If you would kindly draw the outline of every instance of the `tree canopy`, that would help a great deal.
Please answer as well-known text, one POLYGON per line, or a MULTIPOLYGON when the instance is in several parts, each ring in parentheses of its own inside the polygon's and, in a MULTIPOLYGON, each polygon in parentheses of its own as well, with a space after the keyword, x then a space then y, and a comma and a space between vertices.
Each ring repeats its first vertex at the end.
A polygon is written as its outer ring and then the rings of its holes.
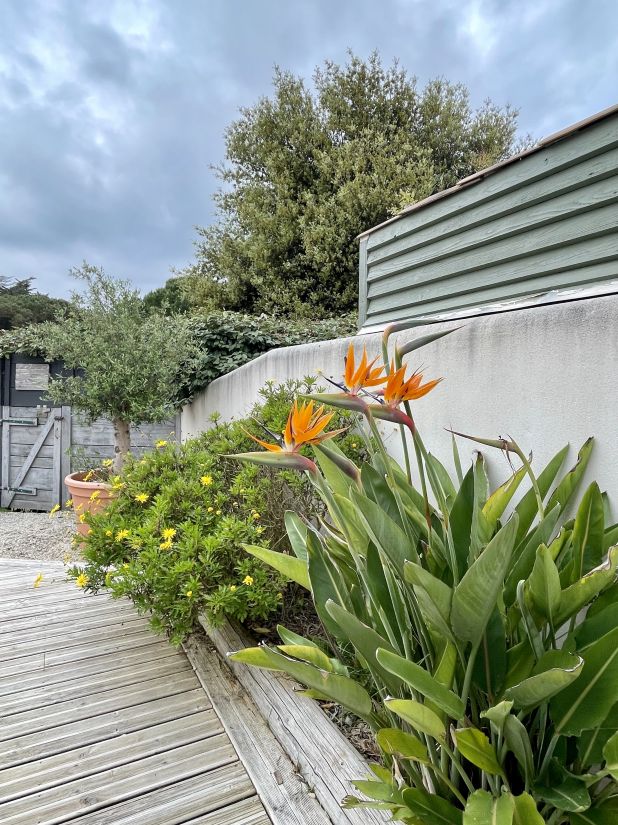
POLYGON ((195 352, 187 318, 165 316, 153 310, 147 310, 139 293, 127 282, 109 277, 102 269, 86 264, 71 273, 85 285, 82 292, 74 292, 63 318, 38 325, 35 331, 40 348, 49 360, 61 359, 67 367, 79 369, 77 376, 60 376, 50 381, 49 394, 53 402, 68 404, 81 411, 92 421, 100 416, 113 420, 116 430, 122 430, 123 442, 117 453, 116 470, 120 465, 129 446, 128 425, 166 420, 176 406, 178 376, 195 352))
POLYGON ((366 61, 351 54, 344 67, 328 61, 314 72, 312 89, 299 77, 277 68, 273 80, 273 94, 244 109, 225 132, 226 160, 215 169, 221 186, 215 197, 219 217, 213 225, 199 229, 195 261, 184 273, 185 289, 193 302, 211 308, 324 317, 356 309, 358 256, 356 236, 401 209, 514 152, 518 112, 509 106, 502 108, 489 101, 473 110, 467 87, 438 78, 421 88, 396 62, 386 69, 376 52, 366 61))
POLYGON ((32 287, 33 278, 26 278, 13 281, 5 277, 0 277, 0 330, 10 330, 52 319, 60 309, 66 306, 66 302, 60 299, 52 298, 44 294, 34 291, 32 287))

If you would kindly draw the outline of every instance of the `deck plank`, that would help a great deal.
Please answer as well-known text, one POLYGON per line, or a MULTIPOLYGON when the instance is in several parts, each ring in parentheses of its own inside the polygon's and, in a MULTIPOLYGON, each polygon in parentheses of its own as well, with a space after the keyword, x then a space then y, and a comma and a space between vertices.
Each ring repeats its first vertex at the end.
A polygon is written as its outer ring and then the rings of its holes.
POLYGON ((269 818, 245 768, 186 655, 155 634, 126 600, 113 601, 107 594, 88 595, 66 580, 63 565, 0 558, 0 822, 4 825, 58 825, 65 822, 87 825, 177 825, 192 822, 208 825, 271 825, 269 818), (40 587, 32 587, 39 571, 45 576, 40 587))

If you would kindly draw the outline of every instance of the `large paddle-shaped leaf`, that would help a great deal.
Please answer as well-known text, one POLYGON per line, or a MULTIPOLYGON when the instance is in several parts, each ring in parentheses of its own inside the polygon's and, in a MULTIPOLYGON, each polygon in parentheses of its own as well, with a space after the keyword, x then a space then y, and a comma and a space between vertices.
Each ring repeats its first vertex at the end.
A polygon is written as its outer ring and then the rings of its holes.
POLYGON ((543 618, 551 623, 560 605, 561 595, 560 574, 549 549, 544 543, 538 547, 534 565, 526 586, 526 595, 533 610, 543 618))
POLYGON ((538 811, 536 804, 532 796, 527 793, 523 793, 513 797, 514 806, 513 819, 513 825, 544 825, 544 819, 538 811))
POLYGON ((418 788, 413 789, 407 789, 403 791, 403 798, 406 805, 417 819, 424 825, 462 825, 462 812, 446 800, 418 788))
POLYGON ((618 545, 608 551, 607 557, 603 563, 570 586, 562 591, 559 609, 554 618, 555 626, 558 627, 569 618, 575 615, 597 595, 614 581, 618 567, 618 545))
POLYGON ((376 676, 382 680, 390 692, 396 691, 401 686, 401 678, 385 667, 376 655, 379 649, 384 648, 393 651, 390 643, 370 627, 362 622, 355 616, 334 602, 329 600, 326 605, 326 610, 339 627, 342 635, 348 639, 376 676))
POLYGON ((584 664, 584 660, 580 656, 568 654, 565 650, 549 651, 540 661, 534 675, 511 687, 504 692, 505 698, 511 700, 517 708, 530 710, 548 700, 567 687, 581 675, 584 664))
POLYGON ((584 659, 584 665, 580 675, 575 682, 555 696, 550 703, 550 711, 555 727, 556 733, 564 735, 579 735, 583 729, 589 729, 601 724, 616 701, 616 685, 618 681, 618 627, 581 652, 584 659))
POLYGON ((578 454, 576 463, 573 467, 563 478, 552 493, 547 504, 546 511, 551 510, 556 504, 560 504, 560 511, 563 512, 579 484, 582 478, 590 458, 593 445, 593 439, 589 438, 582 446, 578 454))
POLYGON ((309 591, 311 591, 311 585, 308 571, 307 562, 293 556, 283 553, 277 552, 267 548, 253 545, 243 544, 243 549, 250 554, 264 562, 282 574, 287 578, 297 583, 309 591))
POLYGON ((614 797, 604 802, 599 805, 589 809, 582 813, 571 813, 570 820, 571 825, 615 825, 618 821, 618 798, 614 797))
POLYGON ((463 814, 463 825, 513 825, 514 803, 511 794, 506 794, 496 798, 486 791, 482 790, 477 790, 468 798, 465 810, 463 814))
POLYGON ((502 588, 505 575, 508 569, 514 544, 518 521, 515 513, 505 526, 501 528, 466 573, 454 590, 451 614, 451 627, 458 638, 475 646, 479 644, 496 603, 498 595, 502 588))
POLYGON ((431 710, 419 702, 411 700, 388 699, 384 703, 389 709, 413 727, 417 731, 431 736, 439 741, 444 741, 446 732, 445 726, 441 719, 431 710))
POLYGON ((350 678, 330 672, 326 672, 307 663, 291 659, 266 646, 245 649, 229 655, 229 658, 234 661, 263 668, 286 673, 301 683, 332 699, 365 720, 370 717, 372 709, 372 700, 367 691, 359 684, 350 678))
POLYGON ((600 564, 603 556, 604 526, 604 512, 603 499, 597 483, 593 481, 584 494, 577 512, 572 536, 573 558, 574 563, 573 572, 573 581, 580 579, 583 575, 600 564))
POLYGON ((425 668, 386 649, 380 649, 377 653, 377 660, 386 670, 395 675, 424 697, 438 705, 453 719, 458 720, 462 718, 465 712, 465 706, 457 695, 437 681, 425 668))
MULTIPOLYGON (((516 541, 516 546, 524 538, 538 513, 538 506, 534 490, 532 487, 524 494, 515 509, 520 519, 516 541)), ((559 471, 569 450, 569 446, 565 445, 549 462, 539 475, 537 481, 541 496, 545 498, 559 471)), ((546 508, 546 513, 551 508, 546 508)))
POLYGON ((462 755, 475 766, 480 768, 484 772, 496 775, 503 775, 503 770, 498 760, 494 749, 486 735, 481 731, 476 728, 469 727, 456 730, 454 734, 457 748, 462 755))

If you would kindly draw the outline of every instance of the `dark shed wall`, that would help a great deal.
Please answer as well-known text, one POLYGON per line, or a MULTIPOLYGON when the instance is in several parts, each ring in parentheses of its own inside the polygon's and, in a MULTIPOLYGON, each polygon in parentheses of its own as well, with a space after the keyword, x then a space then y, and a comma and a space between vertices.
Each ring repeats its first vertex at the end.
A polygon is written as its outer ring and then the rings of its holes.
POLYGON ((416 316, 446 312, 560 288, 579 286, 618 278, 618 109, 612 112, 580 130, 566 133, 562 138, 465 185, 445 197, 436 198, 367 233, 360 240, 360 324, 366 328, 416 316))

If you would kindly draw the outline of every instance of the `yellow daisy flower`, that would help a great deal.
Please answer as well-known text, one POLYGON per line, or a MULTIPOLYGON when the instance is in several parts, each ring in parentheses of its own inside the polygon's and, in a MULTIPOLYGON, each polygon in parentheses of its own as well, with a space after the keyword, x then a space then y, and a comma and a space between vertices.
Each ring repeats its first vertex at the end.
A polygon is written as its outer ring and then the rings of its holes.
POLYGON ((96 501, 100 496, 100 490, 96 489, 98 490, 94 490, 90 496, 90 501, 96 501))
POLYGON ((211 475, 205 474, 207 475, 204 475, 200 478, 201 484, 205 486, 209 486, 213 483, 213 479, 211 475))
POLYGON ((69 498, 65 503, 65 507, 70 508, 73 506, 73 502, 72 498, 69 498))
POLYGON ((159 547, 163 550, 167 550, 171 548, 172 544, 172 543, 171 539, 169 539, 165 541, 160 543, 159 547))
POLYGON ((177 532, 178 531, 174 528, 167 528, 162 531, 162 535, 163 539, 167 540, 171 539, 176 536, 177 532))
POLYGON ((254 584, 254 579, 249 575, 247 575, 243 580, 243 584, 250 586, 254 584))
POLYGON ((255 520, 259 520, 261 517, 259 513, 257 512, 253 512, 252 514, 252 518, 255 520))
POLYGON ((49 517, 52 517, 61 509, 59 504, 57 504, 53 506, 49 512, 49 517))
POLYGON ((113 535, 113 531, 109 529, 105 531, 105 535, 108 537, 114 536, 113 535))
POLYGON ((230 587, 230 591, 233 592, 235 592, 237 588, 236 585, 231 585, 230 587))
POLYGON ((190 599, 190 597, 191 599, 193 594, 191 590, 187 590, 189 591, 186 591, 186 597, 190 599))
POLYGON ((134 496, 134 497, 136 501, 140 503, 144 503, 147 502, 150 496, 146 493, 139 493, 134 496))
POLYGON ((157 440, 155 444, 155 447, 158 448, 162 448, 166 446, 167 446, 168 442, 165 440, 157 440))
POLYGON ((208 512, 210 513, 214 511, 214 508, 211 506, 210 505, 207 509, 207 513, 208 512))
POLYGON ((121 541, 129 537, 130 533, 131 532, 127 529, 123 529, 117 532, 115 537, 116 541, 121 541))
POLYGON ((81 513, 78 519, 81 524, 82 524, 85 522, 86 518, 86 514, 85 513, 81 513))
POLYGON ((89 577, 85 573, 81 573, 75 580, 76 587, 83 588, 89 583, 89 577))

